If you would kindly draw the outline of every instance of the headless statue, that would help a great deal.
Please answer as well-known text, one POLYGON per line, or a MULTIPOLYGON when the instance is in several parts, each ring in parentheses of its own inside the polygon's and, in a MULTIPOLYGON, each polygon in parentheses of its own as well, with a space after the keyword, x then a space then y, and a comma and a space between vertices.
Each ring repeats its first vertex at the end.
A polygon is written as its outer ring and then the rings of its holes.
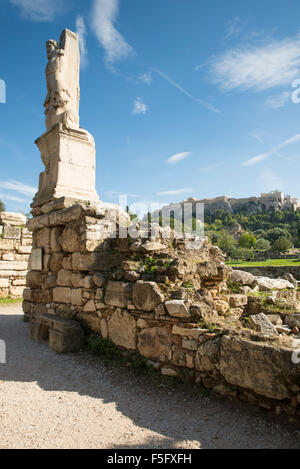
POLYGON ((62 33, 59 44, 54 40, 49 40, 46 44, 48 61, 46 69, 47 92, 47 96, 44 103, 46 119, 46 127, 49 131, 54 125, 59 123, 68 128, 75 129, 79 129, 79 101, 80 97, 79 78, 79 52, 78 39, 77 35, 70 31, 65 29, 62 33))

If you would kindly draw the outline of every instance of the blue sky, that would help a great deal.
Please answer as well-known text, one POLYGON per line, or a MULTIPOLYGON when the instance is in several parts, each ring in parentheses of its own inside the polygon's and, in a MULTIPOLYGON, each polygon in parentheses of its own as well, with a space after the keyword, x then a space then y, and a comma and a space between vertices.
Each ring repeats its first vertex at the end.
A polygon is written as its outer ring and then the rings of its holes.
POLYGON ((202 198, 224 195, 239 197, 257 195, 261 192, 276 189, 300 198, 299 178, 300 162, 300 104, 296 102, 300 92, 300 4, 298 0, 254 0, 250 2, 236 0, 55 0, 0 0, 0 80, 6 84, 6 103, 0 103, 0 196, 10 211, 22 210, 27 212, 43 167, 34 140, 45 131, 43 106, 46 90, 44 74, 46 64, 45 41, 51 38, 58 39, 64 27, 78 32, 81 40, 81 84, 80 125, 94 135, 97 152, 97 189, 102 201, 117 202, 118 193, 128 194, 130 204, 146 202, 169 203, 192 197, 202 198))

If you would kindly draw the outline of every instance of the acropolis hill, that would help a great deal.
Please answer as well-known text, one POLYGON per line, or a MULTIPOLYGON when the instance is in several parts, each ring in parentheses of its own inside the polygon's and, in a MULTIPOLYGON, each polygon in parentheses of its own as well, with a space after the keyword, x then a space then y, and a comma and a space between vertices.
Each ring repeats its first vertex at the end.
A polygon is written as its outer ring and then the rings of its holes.
POLYGON ((163 209, 174 210, 181 208, 182 205, 188 203, 203 203, 205 206, 205 211, 212 214, 220 210, 228 212, 237 212, 242 211, 247 214, 284 210, 287 209, 296 211, 300 209, 300 204, 299 200, 283 193, 278 191, 273 191, 269 193, 262 193, 259 197, 239 198, 232 198, 225 196, 208 199, 202 199, 190 198, 182 202, 168 205, 163 209))

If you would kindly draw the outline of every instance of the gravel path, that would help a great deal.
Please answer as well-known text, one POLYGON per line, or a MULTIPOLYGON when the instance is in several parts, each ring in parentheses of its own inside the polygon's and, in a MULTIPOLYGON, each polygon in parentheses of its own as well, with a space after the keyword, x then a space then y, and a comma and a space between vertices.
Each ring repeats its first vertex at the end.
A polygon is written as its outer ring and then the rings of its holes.
POLYGON ((259 409, 200 394, 182 385, 171 386, 160 381, 156 382, 143 376, 134 376, 127 368, 109 367, 101 360, 85 353, 58 355, 45 345, 30 341, 28 325, 22 322, 20 305, 0 306, 0 339, 5 340, 7 348, 7 365, 0 364, 0 448, 183 448, 300 448, 300 433, 296 425, 259 409))

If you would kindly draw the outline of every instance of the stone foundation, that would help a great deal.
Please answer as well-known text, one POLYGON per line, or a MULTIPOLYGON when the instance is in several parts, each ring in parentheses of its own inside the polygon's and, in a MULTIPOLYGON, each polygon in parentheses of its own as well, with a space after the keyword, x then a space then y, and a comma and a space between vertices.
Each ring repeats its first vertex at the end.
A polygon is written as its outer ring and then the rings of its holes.
POLYGON ((22 297, 26 282, 26 276, 28 269, 28 262, 31 251, 32 239, 32 235, 25 226, 26 222, 26 217, 20 214, 16 213, 1 212, 0 215, 0 298, 7 297, 14 297, 12 298, 22 297))
POLYGON ((152 226, 151 237, 148 226, 138 226, 136 237, 120 238, 120 233, 127 230, 129 218, 115 210, 81 204, 69 205, 71 201, 63 199, 39 208, 28 226, 33 232, 33 248, 41 251, 41 270, 31 270, 27 276, 27 288, 24 292, 24 314, 31 321, 32 337, 41 340, 49 328, 56 332, 60 345, 53 345, 56 350, 71 350, 70 339, 74 333, 74 349, 78 348, 81 332, 74 332, 77 324, 122 348, 139 353, 164 375, 187 377, 221 394, 252 401, 264 407, 300 415, 300 365, 292 361, 293 348, 291 338, 277 333, 256 332, 245 327, 242 316, 248 303, 246 294, 228 294, 226 280, 232 270, 225 265, 223 253, 205 240, 181 239, 169 229, 152 226), (72 321, 62 326, 61 320, 72 321))

